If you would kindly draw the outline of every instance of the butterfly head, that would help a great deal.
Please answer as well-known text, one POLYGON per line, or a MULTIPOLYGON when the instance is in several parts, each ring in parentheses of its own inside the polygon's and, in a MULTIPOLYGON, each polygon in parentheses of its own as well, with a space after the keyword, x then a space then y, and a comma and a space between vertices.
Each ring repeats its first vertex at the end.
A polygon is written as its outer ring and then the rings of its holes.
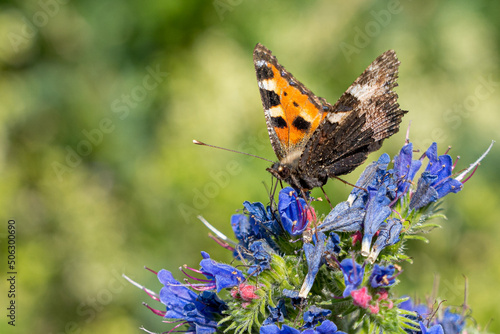
POLYGON ((266 169, 269 172, 275 177, 280 180, 282 180, 289 183, 289 181, 291 174, 291 169, 285 165, 284 165, 279 162, 275 162, 272 166, 266 169))
POLYGON ((306 192, 314 188, 323 186, 327 182, 328 178, 327 172, 320 171, 314 176, 307 175, 297 170, 293 165, 285 164, 281 162, 275 162, 272 166, 266 169, 269 172, 278 179, 287 183, 291 186, 298 191, 306 192))

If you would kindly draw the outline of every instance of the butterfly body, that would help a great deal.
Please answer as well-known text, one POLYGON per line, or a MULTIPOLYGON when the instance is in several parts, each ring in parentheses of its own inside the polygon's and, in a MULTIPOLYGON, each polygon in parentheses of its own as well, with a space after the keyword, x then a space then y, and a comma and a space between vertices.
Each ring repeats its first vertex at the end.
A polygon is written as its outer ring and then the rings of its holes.
POLYGON ((394 52, 389 50, 377 58, 348 89, 334 105, 315 95, 281 66, 271 52, 260 43, 254 48, 254 63, 268 130, 272 146, 279 161, 267 169, 272 175, 288 183, 296 189, 307 190, 323 186, 329 178, 349 173, 366 160, 368 154, 380 148, 383 140, 398 131, 402 116, 406 111, 400 110, 397 101, 397 94, 392 90, 396 85, 397 74, 399 63, 394 52))

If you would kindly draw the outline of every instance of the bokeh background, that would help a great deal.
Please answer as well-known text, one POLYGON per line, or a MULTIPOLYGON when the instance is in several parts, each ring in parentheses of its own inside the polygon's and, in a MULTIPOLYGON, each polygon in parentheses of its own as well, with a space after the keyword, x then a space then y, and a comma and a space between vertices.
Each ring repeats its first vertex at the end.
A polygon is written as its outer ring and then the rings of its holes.
MULTIPOLYGON (((248 0, 120 1, 18 0, 0 2, 0 249, 1 333, 140 333, 140 325, 158 333, 171 328, 140 304, 143 300, 158 308, 145 294, 121 278, 122 272, 154 290, 161 288, 154 275, 142 268, 177 270, 182 263, 196 267, 203 249, 216 259, 229 262, 231 255, 212 242, 196 216, 200 214, 230 236, 229 218, 246 200, 267 202, 266 187, 272 181, 262 160, 193 145, 192 138, 274 159, 268 138, 252 61, 252 51, 257 41, 266 45, 291 72, 317 94, 333 103, 370 62, 387 49, 395 49, 401 61, 398 95, 401 106, 410 111, 404 118, 402 129, 411 121, 411 139, 422 152, 434 140, 442 153, 450 144, 452 156, 461 155, 457 168, 463 169, 480 156, 492 140, 499 140, 500 112, 499 1, 420 1, 402 0, 380 1, 252 1, 248 0), (17 313, 16 328, 6 325, 6 236, 8 219, 16 219, 18 252, 17 313)), ((405 266, 397 292, 423 298, 431 293, 434 281, 439 273, 439 294, 449 306, 463 303, 464 275, 468 277, 468 302, 479 325, 500 333, 499 313, 500 254, 499 153, 498 143, 460 194, 448 196, 443 206, 449 219, 440 221, 444 227, 429 234, 430 243, 412 242, 407 245, 415 264, 405 266)), ((350 188, 340 182, 331 180, 325 188, 333 202, 345 199, 350 188)), ((404 130, 385 142, 382 151, 394 155, 404 142, 404 130)), ((355 183, 361 168, 344 178, 355 183)), ((375 160, 380 153, 374 153, 368 160, 375 160)))

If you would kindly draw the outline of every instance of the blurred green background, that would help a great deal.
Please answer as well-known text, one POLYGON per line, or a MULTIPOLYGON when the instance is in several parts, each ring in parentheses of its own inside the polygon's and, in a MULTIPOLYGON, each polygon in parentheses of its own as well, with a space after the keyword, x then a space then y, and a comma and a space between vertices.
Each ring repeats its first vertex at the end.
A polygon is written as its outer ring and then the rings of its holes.
MULTIPOLYGON (((434 140, 442 152, 452 144, 451 154, 461 156, 457 169, 463 169, 480 156, 493 139, 499 140, 500 77, 499 73, 500 1, 361 1, 251 1, 247 0, 121 1, 16 0, 0 2, 0 146, 1 278, 5 277, 7 219, 16 219, 18 252, 17 327, 8 326, 5 315, 7 283, 2 278, 0 333, 140 333, 139 326, 158 332, 171 328, 140 304, 144 301, 161 307, 119 276, 123 273, 154 290, 161 289, 154 275, 142 268, 170 269, 180 278, 177 268, 184 263, 196 267, 203 249, 219 260, 230 261, 231 255, 211 241, 196 215, 200 214, 230 236, 230 216, 245 200, 267 202, 266 187, 271 180, 264 161, 193 145, 192 138, 274 159, 267 133, 252 61, 252 49, 258 41, 270 48, 282 64, 313 91, 333 103, 370 62, 387 49, 395 49, 401 62, 398 93, 401 106, 410 111, 403 120, 403 130, 411 120, 411 139, 422 152, 434 140)), ((498 143, 460 194, 447 196, 444 206, 449 219, 430 235, 431 244, 408 243, 415 264, 405 266, 397 292, 423 298, 430 294, 436 273, 440 274, 440 294, 450 306, 463 303, 464 274, 469 280, 469 303, 480 327, 492 320, 490 332, 499 332, 500 237, 499 172, 500 156, 498 143)), ((345 199, 350 187, 332 180, 325 188, 333 202, 345 199)), ((382 150, 393 156, 404 141, 404 130, 385 142, 382 150)), ((361 168, 344 178, 353 183, 360 174, 361 168)))

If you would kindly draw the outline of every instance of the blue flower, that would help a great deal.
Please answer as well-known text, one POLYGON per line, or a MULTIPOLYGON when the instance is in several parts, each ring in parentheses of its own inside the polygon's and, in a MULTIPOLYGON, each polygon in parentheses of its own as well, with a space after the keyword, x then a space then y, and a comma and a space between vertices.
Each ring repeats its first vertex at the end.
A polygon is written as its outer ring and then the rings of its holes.
POLYGON ((368 189, 368 187, 373 187, 378 188, 379 185, 383 183, 383 179, 385 178, 387 167, 391 160, 389 154, 383 153, 376 162, 373 162, 369 165, 366 168, 361 175, 356 183, 356 187, 352 190, 349 196, 348 201, 352 203, 359 198, 364 198, 364 202, 366 203, 368 195, 364 189, 368 189))
POLYGON ((251 257, 254 263, 249 267, 248 271, 248 275, 258 274, 262 271, 266 269, 270 269, 271 268, 270 264, 272 259, 270 254, 272 250, 268 244, 263 240, 259 240, 251 243, 249 249, 252 254, 251 257))
POLYGON ((269 206, 266 209, 263 204, 259 202, 251 203, 246 200, 243 204, 245 208, 248 212, 250 216, 251 220, 254 220, 254 224, 259 227, 255 230, 256 235, 259 235, 260 237, 264 237, 270 232, 275 235, 279 235, 283 232, 279 224, 274 217, 269 206))
POLYGON ((394 265, 389 265, 386 267, 375 264, 372 270, 372 272, 369 278, 370 285, 374 288, 383 287, 389 286, 395 283, 395 277, 393 277, 395 270, 394 265))
POLYGON ((224 301, 220 299, 216 293, 212 291, 204 291, 199 294, 197 298, 197 302, 199 303, 198 307, 201 307, 201 313, 207 316, 211 316, 221 314, 228 309, 228 308, 224 301))
POLYGON ((249 238, 256 235, 253 227, 247 215, 243 214, 235 214, 231 216, 231 225, 234 233, 237 239, 244 245, 247 243, 249 238))
MULTIPOLYGON (((258 238, 258 228, 256 233, 255 230, 255 220, 251 219, 245 214, 235 214, 231 216, 231 225, 234 233, 240 244, 243 248, 247 248, 250 241, 258 238)), ((247 254, 238 250, 236 247, 232 255, 237 259, 243 260, 239 257, 247 258, 247 254)))
MULTIPOLYGON (((328 231, 348 232, 352 232, 360 230, 362 225, 363 220, 365 216, 364 202, 361 207, 357 206, 353 206, 347 201, 337 204, 325 218, 322 223, 318 226, 318 230, 323 232, 328 231)), ((361 203, 359 200, 356 204, 361 203)))
POLYGON ((291 304, 295 310, 295 306, 296 307, 302 308, 306 299, 299 297, 299 291, 286 289, 283 289, 282 293, 284 297, 289 298, 290 298, 291 304))
POLYGON ((260 334, 347 334, 344 332, 337 330, 337 326, 330 320, 325 320, 318 326, 314 328, 310 328, 305 330, 301 332, 301 331, 292 327, 285 325, 283 325, 281 329, 275 324, 263 326, 260 329, 260 334))
POLYGON ((429 328, 426 327, 423 322, 419 322, 420 327, 421 331, 421 334, 444 334, 443 329, 444 328, 440 325, 435 325, 429 328))
POLYGON ((387 219, 392 212, 389 206, 391 200, 387 196, 387 190, 383 184, 377 189, 369 189, 369 198, 364 223, 364 232, 363 236, 361 254, 367 257, 370 253, 370 247, 373 236, 380 228, 385 219, 387 219))
POLYGON ((437 154, 437 144, 434 142, 425 153, 426 157, 430 160, 425 171, 431 175, 435 175, 437 177, 431 185, 438 193, 438 198, 441 198, 445 195, 451 191, 456 193, 460 190, 462 186, 461 182, 451 178, 453 167, 453 161, 450 155, 446 154, 439 156, 437 154))
POLYGON ((245 278, 241 271, 229 265, 219 263, 211 259, 210 258, 209 254, 205 252, 201 252, 204 259, 200 262, 200 264, 203 274, 209 279, 214 281, 218 293, 225 288, 232 287, 238 285, 245 280, 245 278))
POLYGON ((409 206, 410 210, 418 209, 438 200, 439 196, 435 188, 432 187, 432 185, 437 179, 437 175, 432 175, 428 172, 423 172, 421 176, 418 181, 417 188, 414 194, 412 195, 409 206))
POLYGON ((397 179, 397 189, 398 195, 405 194, 408 190, 411 184, 411 183, 422 164, 421 160, 412 160, 413 147, 412 143, 407 143, 409 144, 404 145, 399 154, 395 156, 394 161, 394 167, 395 175, 397 179))
POLYGON ((347 334, 347 333, 340 331, 337 330, 337 326, 331 321, 329 320, 325 320, 320 325, 315 328, 303 330, 302 334, 347 334))
POLYGON ((449 308, 446 309, 444 315, 433 322, 435 325, 427 329, 422 321, 427 318, 432 312, 426 305, 422 304, 418 305, 414 305, 411 299, 408 300, 398 305, 398 307, 405 310, 416 312, 417 317, 411 316, 405 316, 408 318, 419 322, 421 328, 421 332, 413 332, 411 333, 428 334, 457 334, 461 333, 465 325, 465 318, 459 314, 451 312, 449 308))
POLYGON ((378 236, 373 246, 370 254, 367 260, 374 263, 380 252, 386 247, 394 244, 399 242, 399 238, 402 228, 402 223, 398 219, 392 218, 382 225, 378 236))
POLYGON ((418 209, 438 200, 451 192, 456 193, 462 189, 464 184, 472 175, 479 164, 490 151, 495 141, 493 141, 481 157, 472 164, 455 178, 451 178, 452 172, 454 167, 452 159, 448 154, 437 156, 437 144, 433 143, 426 152, 429 162, 418 183, 416 192, 412 197, 409 205, 410 209, 418 209), (472 171, 472 172, 467 178, 466 176, 472 171))
POLYGON ((327 240, 326 247, 325 251, 329 253, 334 253, 336 254, 340 253, 341 249, 339 245, 340 243, 340 239, 339 235, 333 232, 331 232, 328 239, 327 240))
POLYGON ((277 325, 273 324, 270 324, 272 325, 268 325, 262 326, 260 328, 260 334, 300 334, 300 330, 294 328, 286 325, 283 325, 281 330, 277 325))
POLYGON ((438 322, 443 328, 445 334, 457 334, 461 333, 465 324, 465 320, 463 316, 462 315, 451 312, 449 308, 447 308, 443 316, 438 322))
POLYGON ((462 189, 462 184, 458 179, 451 178, 453 167, 454 169, 453 161, 450 155, 446 154, 439 156, 437 154, 437 144, 434 142, 425 153, 426 157, 430 160, 418 183, 417 189, 410 202, 410 209, 418 209, 445 196, 446 195, 451 192, 456 193, 462 189))
POLYGON ((304 313, 303 317, 304 323, 303 328, 311 328, 315 327, 318 323, 322 322, 327 319, 325 318, 328 316, 332 313, 331 310, 324 309, 317 307, 313 305, 314 306, 310 306, 308 310, 304 313))
POLYGON ((160 292, 160 301, 166 305, 166 311, 165 318, 178 319, 182 319, 199 334, 215 333, 217 327, 217 321, 215 317, 221 314, 227 308, 226 304, 215 295, 215 293, 206 291, 198 295, 174 279, 170 271, 162 269, 157 276, 159 280, 164 286, 160 292))
POLYGON ((340 263, 340 267, 342 271, 344 276, 344 280, 346 287, 343 293, 343 297, 345 298, 350 296, 351 291, 356 290, 362 282, 364 274, 364 267, 358 264, 353 260, 355 259, 347 258, 340 263))
POLYGON ((356 183, 356 187, 351 192, 347 201, 339 203, 327 216, 317 228, 321 231, 329 231, 350 232, 359 231, 363 223, 365 227, 364 247, 363 251, 368 255, 371 238, 383 221, 391 213, 389 206, 391 202, 391 198, 395 196, 396 185, 391 171, 387 171, 388 164, 390 163, 390 156, 384 153, 376 162, 372 162, 363 172, 356 183))
POLYGON ((311 215, 310 213, 313 209, 307 205, 306 201, 301 197, 300 197, 294 189, 290 187, 286 187, 279 192, 278 212, 281 218, 281 221, 284 228, 291 236, 296 236, 301 235, 303 231, 307 228, 311 215))
POLYGON ((268 310, 270 311, 270 315, 263 323, 263 325, 267 325, 276 323, 277 322, 283 322, 287 314, 285 305, 285 301, 284 299, 280 299, 277 306, 276 307, 272 307, 268 305, 268 310))
POLYGON ((299 297, 306 298, 309 292, 313 285, 316 276, 322 264, 323 253, 324 253, 326 248, 325 243, 326 236, 322 232, 318 232, 317 235, 319 240, 318 241, 314 235, 313 237, 314 245, 310 243, 304 243, 303 246, 304 251, 308 267, 308 272, 305 279, 303 284, 299 293, 299 297))
MULTIPOLYGON (((278 248, 272 238, 272 235, 276 236, 284 233, 279 224, 276 220, 272 218, 269 206, 266 210, 263 204, 259 202, 251 203, 246 200, 243 204, 249 215, 243 214, 236 214, 231 216, 231 224, 234 234, 244 248, 249 248, 249 245, 255 240, 263 239, 274 249, 278 249, 278 248)), ((234 255, 237 259, 241 255, 236 249, 234 255)))
POLYGON ((407 300, 403 302, 398 305, 398 308, 409 311, 415 312, 417 316, 410 316, 406 315, 405 317, 415 321, 420 321, 429 316, 429 311, 426 305, 423 304, 415 305, 411 299, 412 298, 408 298, 407 300))

